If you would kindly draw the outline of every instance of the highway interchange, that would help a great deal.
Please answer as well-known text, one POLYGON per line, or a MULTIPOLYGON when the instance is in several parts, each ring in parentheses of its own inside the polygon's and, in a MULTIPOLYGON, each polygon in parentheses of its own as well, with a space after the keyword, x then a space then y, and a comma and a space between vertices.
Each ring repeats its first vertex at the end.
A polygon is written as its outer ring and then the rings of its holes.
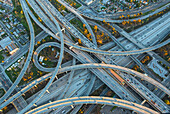
MULTIPOLYGON (((31 39, 29 43, 25 45, 20 53, 16 53, 14 56, 24 54, 29 50, 26 61, 17 79, 7 91, 4 96, 0 98, 0 109, 1 109, 18 98, 23 94, 39 83, 49 78, 51 78, 47 84, 29 104, 18 113, 21 114, 29 111, 28 113, 38 110, 37 113, 52 111, 56 112, 57 110, 62 111, 69 107, 60 107, 63 106, 70 106, 74 108, 72 113, 76 113, 81 108, 82 104, 90 103, 91 104, 104 104, 122 107, 142 113, 168 113, 170 109, 161 99, 135 78, 138 77, 148 82, 157 87, 170 97, 170 91, 167 85, 162 84, 140 61, 137 57, 141 54, 146 53, 152 57, 157 54, 152 51, 170 43, 170 38, 161 43, 159 43, 166 35, 170 33, 169 24, 170 19, 169 12, 160 17, 156 20, 130 33, 128 33, 115 24, 111 23, 111 24, 123 37, 116 39, 111 33, 101 26, 94 22, 89 20, 85 20, 81 15, 93 20, 96 20, 119 23, 125 20, 112 20, 91 15, 83 13, 82 11, 75 9, 62 0, 57 0, 69 10, 78 17, 86 26, 92 38, 92 42, 89 40, 69 22, 70 20, 66 18, 47 0, 26 0, 20 0, 20 2, 29 26, 31 39), (17 88, 17 86, 23 77, 31 60, 33 55, 33 61, 35 65, 39 70, 52 73, 43 76, 32 82, 11 97, 9 97, 13 91, 17 88), (54 46, 60 48, 60 56, 56 68, 44 68, 38 61, 38 55, 41 50, 50 46, 54 46), (93 97, 88 97, 92 91, 95 84, 97 79, 99 79, 118 95, 120 99, 93 97), (108 34, 113 41, 100 47, 97 46, 96 39, 90 25, 97 25, 99 30, 103 31, 108 34), (55 77, 58 81, 57 75, 70 71, 67 77, 68 82, 57 91, 49 91, 55 77), (45 43, 38 47, 33 54, 35 42, 39 41, 47 36, 47 34, 58 40, 61 44, 54 42, 45 43), (45 31, 41 33, 44 37, 39 36, 35 37, 34 30, 30 17, 45 31), (145 74, 140 73, 125 67, 131 62, 129 61, 133 61, 141 67, 145 74), (73 60, 64 65, 61 64, 64 57, 64 51, 73 56, 73 60), (80 70, 86 72, 84 77, 81 79, 77 79, 77 83, 72 83, 76 80, 75 73, 80 70), (146 100, 157 112, 144 106, 140 105, 141 101, 141 98, 146 100), (28 6, 28 3, 42 20, 46 26, 39 22, 33 14, 28 6), (80 46, 71 39, 69 35, 81 39, 83 46, 80 46), (125 83, 137 93, 141 97, 140 99, 128 90, 123 83, 125 83), (52 103, 42 104, 41 98, 45 103, 50 99, 46 97, 51 93, 51 98, 56 97, 56 101, 52 101, 52 103), (78 82, 80 84, 74 91, 68 88, 74 88, 78 82), (61 28, 65 28, 68 33, 62 32, 61 28), (88 53, 90 52, 94 54, 95 58, 94 58, 88 53), (81 65, 76 65, 76 61, 80 61, 81 65), (30 110, 33 106, 38 108, 30 110), (60 99, 64 99, 60 105, 60 99), (66 99, 69 97, 77 97, 75 98, 66 99), (83 95, 87 97, 78 97, 83 95), (151 29, 150 33, 147 29, 151 29), (99 60, 102 64, 98 64, 99 60), (61 91, 64 86, 63 93, 61 91), (67 94, 72 93, 72 96, 67 94), (165 30, 164 34, 161 33, 165 30), (79 104, 79 105, 74 107, 73 106, 79 104), (115 45, 114 47, 108 47, 115 45), (120 64, 121 61, 124 64, 120 64), (107 99, 111 99, 108 102, 107 99), (87 92, 84 93, 85 89, 87 92), (84 71, 84 69, 89 69, 84 71)), ((167 8, 170 4, 168 4, 145 16, 140 17, 135 19, 144 19, 167 8)), ((1 67, 7 68, 13 63, 8 60, 1 67)), ((163 58, 156 55, 161 59, 163 58)), ((166 61, 164 61, 167 65, 166 61)))

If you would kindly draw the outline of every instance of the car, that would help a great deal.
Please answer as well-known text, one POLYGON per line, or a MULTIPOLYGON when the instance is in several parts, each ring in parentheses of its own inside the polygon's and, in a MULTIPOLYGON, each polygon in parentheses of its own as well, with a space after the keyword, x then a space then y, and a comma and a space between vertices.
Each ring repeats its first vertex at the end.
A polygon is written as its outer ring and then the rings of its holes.
POLYGON ((63 110, 62 113, 65 113, 67 111, 63 110))

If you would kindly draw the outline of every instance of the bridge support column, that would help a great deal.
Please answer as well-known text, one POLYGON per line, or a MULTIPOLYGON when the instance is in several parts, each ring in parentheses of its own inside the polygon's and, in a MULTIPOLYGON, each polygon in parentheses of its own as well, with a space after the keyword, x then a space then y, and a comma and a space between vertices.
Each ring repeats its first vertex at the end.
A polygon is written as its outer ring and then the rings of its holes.
POLYGON ((35 105, 34 103, 33 105, 37 107, 36 103, 35 105))
POLYGON ((46 90, 47 93, 50 93, 49 90, 46 90))
MULTIPOLYGON (((141 106, 142 105, 147 101, 145 100, 141 102, 141 106)), ((132 114, 136 114, 138 112, 134 111, 133 110, 132 114)))
POLYGON ((73 107, 75 106, 71 105, 72 108, 75 108, 73 107))
POLYGON ((142 105, 147 101, 145 100, 143 101, 142 101, 141 105, 142 105))

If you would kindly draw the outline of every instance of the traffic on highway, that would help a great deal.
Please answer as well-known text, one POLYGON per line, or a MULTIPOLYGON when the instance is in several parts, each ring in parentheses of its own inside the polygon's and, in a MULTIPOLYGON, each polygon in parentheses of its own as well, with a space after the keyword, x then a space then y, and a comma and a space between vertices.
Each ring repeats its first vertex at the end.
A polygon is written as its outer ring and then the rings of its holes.
MULTIPOLYGON (((68 113, 75 114, 83 113, 100 112, 96 107, 102 105, 103 110, 107 110, 106 106, 128 110, 132 113, 136 112, 138 113, 149 114, 170 113, 170 108, 168 104, 170 93, 169 80, 170 82, 170 65, 164 56, 166 56, 170 53, 164 49, 169 46, 170 40, 169 36, 170 30, 170 1, 160 0, 153 2, 149 0, 144 2, 136 1, 144 9, 133 7, 121 12, 111 13, 104 12, 114 5, 119 4, 133 5, 132 1, 117 1, 113 4, 111 0, 106 1, 84 1, 78 0, 70 2, 69 0, 19 0, 20 5, 28 25, 29 33, 29 41, 25 45, 21 45, 10 32, 6 27, 4 23, 0 21, 3 28, 18 46, 19 50, 5 59, 0 65, 0 89, 5 90, 4 94, 0 99, 0 110, 1 112, 12 103, 13 109, 8 109, 14 114, 39 114, 43 113, 56 114, 68 113), (18 72, 14 67, 12 71, 20 73, 15 80, 11 82, 11 75, 6 71, 14 65, 16 61, 23 64, 18 72), (154 60, 159 63, 161 68, 168 72, 163 76, 154 71, 155 66, 148 67, 150 60, 154 60), (132 16, 140 12, 146 15, 136 16, 132 18, 120 18, 118 17, 127 14, 132 16), (25 79, 27 73, 31 79, 22 85, 19 84, 25 79), (35 25, 42 30, 37 35, 35 25), (104 8, 99 10, 94 9, 98 5, 104 8), (18 59, 24 56, 23 63, 18 59), (126 28, 134 28, 129 32, 126 28), (158 53, 159 50, 163 51, 163 54, 158 53), (78 21, 73 22, 74 18, 78 21), (142 20, 138 23, 136 20, 142 20), (153 15, 154 19, 150 19, 153 15), (35 69, 31 71, 32 67, 35 69), (105 13, 99 13, 100 11, 105 13), (130 24, 124 24, 125 22, 130 24), (113 94, 109 96, 109 93, 113 94)), ((118 113, 117 110, 113 112, 110 109, 110 113, 118 113)))

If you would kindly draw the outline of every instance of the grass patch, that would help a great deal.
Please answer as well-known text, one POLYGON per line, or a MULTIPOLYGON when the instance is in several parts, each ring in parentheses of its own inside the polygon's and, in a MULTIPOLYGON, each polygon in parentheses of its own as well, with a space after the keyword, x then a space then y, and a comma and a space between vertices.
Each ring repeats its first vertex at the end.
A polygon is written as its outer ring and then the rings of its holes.
POLYGON ((5 93, 4 89, 0 89, 0 99, 5 93))
POLYGON ((13 0, 14 8, 13 13, 12 11, 13 14, 21 23, 26 29, 28 32, 29 30, 29 28, 24 14, 20 3, 19 0, 13 0))
POLYGON ((78 8, 82 5, 77 2, 78 1, 73 0, 65 0, 65 1, 75 8, 78 8))
POLYGON ((14 82, 17 78, 21 70, 21 68, 17 67, 15 68, 13 68, 9 71, 5 70, 6 73, 9 77, 12 82, 14 82))
MULTIPOLYGON (((20 3, 19 0, 13 0, 13 2, 15 5, 14 6, 13 15, 15 15, 15 16, 21 23, 26 29, 27 32, 29 32, 29 27, 26 20, 25 16, 20 3)), ((35 31, 35 35, 36 35, 42 31, 42 30, 32 19, 31 17, 31 20, 35 31)), ((36 18, 39 19, 37 14, 33 11, 33 9, 29 6, 30 9, 36 18)))
POLYGON ((4 56, 2 55, 3 53, 3 51, 0 51, 0 61, 1 63, 4 59, 4 56))

